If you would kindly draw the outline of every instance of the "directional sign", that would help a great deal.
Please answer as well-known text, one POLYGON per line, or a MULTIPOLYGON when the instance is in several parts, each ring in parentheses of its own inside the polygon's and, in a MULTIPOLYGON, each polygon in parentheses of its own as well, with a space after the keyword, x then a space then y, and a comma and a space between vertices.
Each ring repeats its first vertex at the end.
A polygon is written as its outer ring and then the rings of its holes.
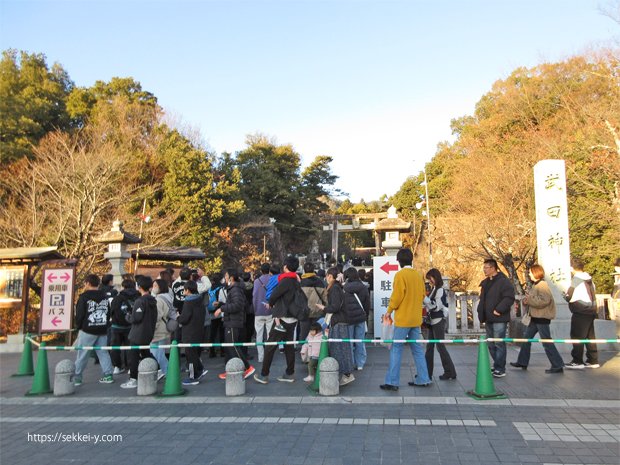
POLYGON ((40 332, 61 331, 71 330, 71 326, 73 307, 74 268, 68 268, 66 269, 47 269, 43 271, 43 282, 41 300, 41 305, 40 332))
POLYGON ((373 258, 373 267, 374 305, 374 332, 375 338, 381 338, 381 318, 386 312, 392 292, 394 278, 396 273, 400 268, 395 256, 382 256, 373 258))

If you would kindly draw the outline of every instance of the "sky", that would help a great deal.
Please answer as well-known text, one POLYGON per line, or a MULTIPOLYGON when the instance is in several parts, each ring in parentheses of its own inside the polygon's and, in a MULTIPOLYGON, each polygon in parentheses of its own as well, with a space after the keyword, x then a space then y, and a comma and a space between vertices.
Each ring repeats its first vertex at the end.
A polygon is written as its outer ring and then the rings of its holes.
POLYGON ((3 50, 10 48, 45 54, 49 65, 58 61, 78 86, 87 86, 116 77, 132 77, 154 94, 172 122, 199 134, 208 148, 218 153, 243 151, 247 134, 264 133, 282 144, 291 144, 301 156, 303 167, 319 155, 333 156, 332 170, 339 178, 336 187, 348 193, 351 201, 369 200, 396 193, 408 176, 416 175, 434 155, 438 142, 451 141, 450 120, 474 112, 476 102, 500 79, 506 78, 515 68, 562 60, 595 47, 608 45, 618 36, 619 26, 600 12, 611 0, 415 0, 393 1, 334 0, 172 1, 126 0, 121 1, 83 0, 59 1, 0 0, 0 44, 3 50))

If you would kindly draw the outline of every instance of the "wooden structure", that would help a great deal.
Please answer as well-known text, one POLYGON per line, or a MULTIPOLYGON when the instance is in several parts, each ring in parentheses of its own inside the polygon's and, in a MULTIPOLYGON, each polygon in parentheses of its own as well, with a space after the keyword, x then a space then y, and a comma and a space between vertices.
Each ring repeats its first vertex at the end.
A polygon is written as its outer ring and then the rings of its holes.
POLYGON ((17 334, 7 334, 7 345, 21 346, 26 329, 28 313, 30 307, 29 294, 29 288, 39 288, 33 282, 33 278, 40 267, 50 264, 62 263, 67 264, 67 260, 57 251, 57 247, 35 247, 31 248, 8 248, 0 249, 0 309, 10 314, 20 311, 20 322, 17 334))
POLYGON ((398 236, 399 232, 410 230, 412 224, 399 218, 396 213, 396 209, 393 205, 387 212, 338 215, 322 215, 322 221, 332 223, 323 226, 323 231, 332 231, 332 248, 331 253, 333 257, 337 258, 338 254, 338 236, 340 231, 346 232, 365 231, 369 230, 373 231, 375 242, 375 255, 380 257, 382 244, 380 234, 382 231, 386 232, 386 238, 388 247, 391 243, 398 242, 398 236), (387 234, 391 234, 388 238, 387 234))
POLYGON ((388 216, 387 212, 381 213, 348 214, 338 215, 322 215, 322 222, 330 222, 330 224, 322 226, 324 231, 332 231, 332 247, 331 254, 333 258, 338 258, 338 237, 340 231, 344 231, 351 232, 369 230, 374 231, 375 245, 376 255, 380 255, 381 242, 379 233, 376 231, 377 221, 388 216), (368 219, 372 221, 367 223, 368 219), (345 224, 349 222, 351 224, 345 224))
POLYGON ((193 261, 203 260, 207 257, 201 249, 193 247, 154 247, 147 246, 138 248, 129 251, 132 258, 132 264, 131 269, 136 269, 136 261, 139 257, 140 262, 147 262, 141 268, 137 268, 139 274, 143 274, 156 276, 160 270, 172 264, 172 268, 177 268, 182 267, 193 261))

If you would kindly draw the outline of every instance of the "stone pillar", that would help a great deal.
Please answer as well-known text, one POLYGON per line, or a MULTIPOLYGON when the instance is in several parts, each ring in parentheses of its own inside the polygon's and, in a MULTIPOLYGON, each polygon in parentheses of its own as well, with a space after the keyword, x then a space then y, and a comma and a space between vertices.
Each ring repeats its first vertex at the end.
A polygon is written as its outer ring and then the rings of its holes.
POLYGON ((137 390, 137 395, 142 396, 152 395, 157 393, 157 384, 158 364, 156 360, 149 357, 140 361, 138 369, 137 390))
POLYGON ((337 360, 331 357, 326 357, 321 362, 319 368, 320 373, 319 384, 319 394, 325 396, 334 396, 339 394, 339 366, 337 360))
POLYGON ((75 370, 75 366, 73 361, 68 359, 63 359, 55 366, 55 375, 53 392, 55 396, 60 396, 75 394, 75 386, 72 377, 75 370))
POLYGON ((226 372, 226 396, 239 396, 245 394, 245 380, 243 376, 245 369, 244 364, 240 358, 231 358, 226 364, 225 370, 226 372))
MULTIPOLYGON (((549 284, 553 294, 557 309, 557 315, 550 325, 552 338, 569 338, 571 314, 563 295, 570 285, 571 280, 567 198, 566 193, 566 185, 565 164, 564 160, 542 160, 534 166, 535 201, 536 207, 536 227, 538 254, 538 261, 544 267, 546 275, 545 279, 549 284)), ((597 338, 611 339, 616 337, 615 323, 603 320, 595 320, 595 330, 597 338)), ((571 349, 571 344, 557 344, 564 353, 571 349)), ((604 345, 598 345, 601 350, 604 345)))

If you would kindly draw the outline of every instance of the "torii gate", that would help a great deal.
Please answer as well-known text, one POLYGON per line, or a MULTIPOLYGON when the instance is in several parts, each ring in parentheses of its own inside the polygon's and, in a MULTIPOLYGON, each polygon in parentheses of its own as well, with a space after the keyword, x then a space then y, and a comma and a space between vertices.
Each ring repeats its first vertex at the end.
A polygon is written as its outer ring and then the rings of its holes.
POLYGON ((333 258, 338 258, 338 235, 340 231, 352 232, 370 230, 374 232, 376 255, 380 254, 381 241, 379 233, 376 230, 377 224, 377 220, 387 218, 388 214, 385 212, 381 213, 364 213, 360 214, 326 215, 322 216, 322 220, 326 222, 331 222, 331 224, 322 226, 324 231, 332 231, 332 247, 331 254, 333 258), (372 223, 362 223, 361 220, 372 220, 372 223), (351 221, 351 224, 344 224, 340 221, 351 221))
POLYGON ((332 231, 332 257, 338 257, 338 235, 339 231, 346 231, 351 232, 369 230, 373 231, 375 242, 376 256, 380 256, 381 246, 381 241, 380 232, 391 230, 397 231, 409 229, 410 224, 398 219, 395 206, 391 206, 388 212, 378 213, 370 213, 324 216, 323 220, 332 222, 331 224, 322 226, 324 231, 332 231), (351 224, 342 224, 340 220, 351 220, 351 224), (362 224, 361 220, 372 220, 371 223, 362 224), (397 224, 393 223, 397 220, 397 224))

